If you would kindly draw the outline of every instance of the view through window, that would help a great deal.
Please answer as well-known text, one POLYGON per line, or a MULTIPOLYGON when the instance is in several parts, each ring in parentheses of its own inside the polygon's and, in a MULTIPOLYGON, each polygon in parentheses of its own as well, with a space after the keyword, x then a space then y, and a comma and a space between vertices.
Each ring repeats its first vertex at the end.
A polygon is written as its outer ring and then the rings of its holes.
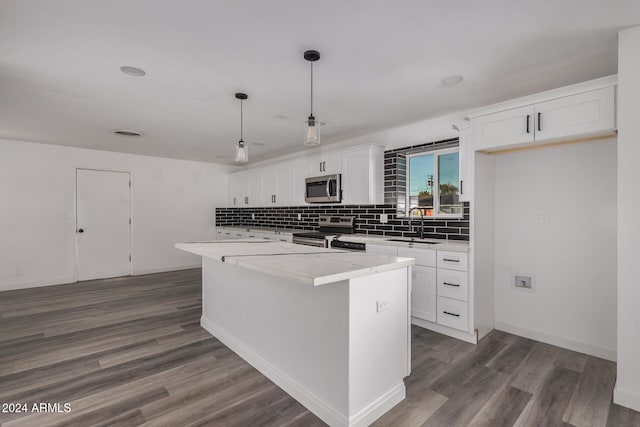
POLYGON ((446 216, 461 216, 463 211, 462 204, 459 200, 459 155, 457 149, 450 149, 408 156, 408 187, 407 191, 408 197, 408 209, 417 208, 410 212, 410 216, 427 216, 431 217, 446 216))

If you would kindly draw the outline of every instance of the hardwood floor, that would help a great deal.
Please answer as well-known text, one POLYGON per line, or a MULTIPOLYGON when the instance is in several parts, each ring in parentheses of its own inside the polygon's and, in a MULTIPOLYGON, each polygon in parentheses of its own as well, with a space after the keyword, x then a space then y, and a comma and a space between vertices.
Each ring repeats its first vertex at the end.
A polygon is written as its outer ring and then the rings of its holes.
MULTIPOLYGON (((200 327, 200 269, 132 277, 101 280, 34 289, 0 292, 0 403, 27 403, 28 413, 0 413, 1 426, 321 426, 325 424, 200 327), (34 403, 71 403, 69 413, 30 412, 34 403)), ((615 379, 615 363, 496 331, 475 346, 414 326, 412 345, 412 375, 406 379, 407 398, 374 424, 378 426, 640 426, 640 414, 610 403, 615 379)))

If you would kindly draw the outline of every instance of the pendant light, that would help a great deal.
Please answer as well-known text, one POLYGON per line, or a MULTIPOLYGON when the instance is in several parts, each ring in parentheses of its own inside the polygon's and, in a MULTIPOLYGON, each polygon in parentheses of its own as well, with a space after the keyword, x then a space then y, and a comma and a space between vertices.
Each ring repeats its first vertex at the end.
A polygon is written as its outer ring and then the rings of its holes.
POLYGON ((234 97, 240 100, 240 139, 237 143, 235 149, 235 161, 239 163, 246 163, 248 160, 248 146, 243 139, 243 101, 247 99, 248 95, 244 93, 236 93, 234 97))
POLYGON ((308 50, 304 52, 304 59, 310 62, 310 89, 310 102, 310 114, 306 122, 307 127, 305 136, 304 145, 309 146, 315 146, 320 145, 320 126, 325 124, 320 122, 313 116, 313 63, 321 58, 318 51, 314 50, 308 50))

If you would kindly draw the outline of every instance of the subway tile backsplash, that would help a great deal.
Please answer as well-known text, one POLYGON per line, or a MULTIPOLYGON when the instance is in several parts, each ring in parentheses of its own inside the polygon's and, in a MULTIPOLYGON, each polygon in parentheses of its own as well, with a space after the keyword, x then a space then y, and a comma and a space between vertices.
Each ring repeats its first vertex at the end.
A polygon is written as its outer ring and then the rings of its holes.
MULTIPOLYGON (((381 235, 403 237, 416 233, 420 225, 420 221, 415 219, 401 218, 396 217, 396 204, 385 204, 381 205, 323 205, 280 207, 230 208, 216 208, 216 226, 232 226, 267 227, 309 230, 316 230, 320 215, 330 214, 335 215, 356 216, 356 232, 371 235, 381 235), (380 223, 380 214, 388 214, 388 223, 384 224, 380 223), (302 219, 298 221, 298 213, 302 219)), ((424 226, 425 238, 469 241, 469 203, 464 202, 464 213, 462 218, 437 218, 424 220, 424 226)))

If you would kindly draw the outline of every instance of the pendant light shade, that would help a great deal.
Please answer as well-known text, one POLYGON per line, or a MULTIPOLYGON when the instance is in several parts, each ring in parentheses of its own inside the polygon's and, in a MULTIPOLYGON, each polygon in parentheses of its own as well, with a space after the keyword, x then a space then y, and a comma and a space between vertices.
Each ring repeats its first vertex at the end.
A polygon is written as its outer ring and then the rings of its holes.
POLYGON ((306 132, 304 141, 304 145, 309 146, 316 146, 321 144, 320 136, 320 128, 324 123, 319 122, 313 115, 313 63, 320 59, 320 55, 318 51, 314 50, 308 50, 304 52, 304 59, 310 62, 310 114, 306 122, 306 132))
POLYGON ((248 160, 248 145, 243 139, 243 101, 247 99, 248 95, 244 93, 236 93, 235 97, 240 100, 240 140, 236 143, 235 148, 235 161, 239 163, 246 163, 248 160))

